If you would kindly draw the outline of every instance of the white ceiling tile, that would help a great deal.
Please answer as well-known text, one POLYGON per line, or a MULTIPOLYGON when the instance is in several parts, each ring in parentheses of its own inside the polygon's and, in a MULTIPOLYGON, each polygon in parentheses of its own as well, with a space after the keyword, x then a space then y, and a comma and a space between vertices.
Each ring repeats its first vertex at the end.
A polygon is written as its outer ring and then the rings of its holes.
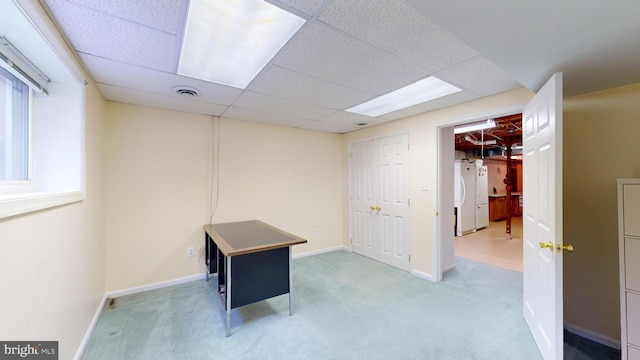
POLYGON ((239 96, 241 97, 232 105, 236 107, 276 114, 280 114, 296 118, 312 120, 316 120, 336 112, 336 110, 315 105, 307 104, 254 92, 248 91, 239 96))
POLYGON ((246 109, 234 107, 230 107, 224 112, 223 117, 233 119, 250 121, 290 127, 298 127, 304 124, 311 122, 311 120, 284 116, 246 109))
MULTIPOLYGON (((107 0, 68 0, 77 4, 111 15, 173 34, 181 34, 186 17, 186 13, 188 8, 188 0, 107 0)), ((47 0, 48 3, 59 2, 62 0, 47 0)))
POLYGON ((365 92, 381 95, 405 86, 426 77, 429 73, 392 55, 318 22, 314 22, 303 28, 281 51, 274 59, 273 63, 280 66, 306 75, 338 84, 365 92))
POLYGON ((399 110, 386 114, 380 116, 379 118, 389 121, 397 120, 412 116, 414 116, 425 112, 447 107, 464 102, 470 101, 481 97, 482 96, 470 91, 464 90, 459 92, 443 97, 418 104, 414 106, 399 110))
POLYGON ((455 38, 440 27, 417 12, 401 0, 388 0, 384 1, 334 1, 317 19, 411 62, 433 73, 477 55, 475 51, 455 38))
POLYGON ((327 132, 341 134, 357 130, 363 127, 352 125, 346 125, 331 123, 327 123, 319 121, 314 121, 303 125, 299 128, 303 129, 315 131, 327 132))
POLYGON ((481 96, 473 92, 466 90, 465 90, 443 97, 422 103, 415 105, 425 111, 429 111, 450 106, 469 101, 480 98, 481 96))
POLYGON ((100 12, 89 8, 65 1, 58 1, 49 3, 50 7, 75 50, 79 52, 107 58, 122 62, 168 72, 175 72, 178 58, 180 39, 175 35, 100 12))
POLYGON ((241 89, 222 85, 179 75, 147 69, 81 53, 81 58, 96 82, 126 88, 138 90, 146 92, 179 97, 172 88, 176 86, 188 86, 197 89, 199 93, 198 101, 207 101, 221 105, 231 105, 238 97, 242 93, 241 89))
POLYGON ((436 77, 486 97, 487 96, 514 89, 523 86, 484 57, 478 56, 459 64, 444 70, 436 74, 436 77))
POLYGON ((265 0, 278 6, 278 3, 285 5, 287 7, 289 7, 301 12, 309 16, 314 15, 324 4, 327 0, 265 0))
POLYGON ((181 98, 177 97, 160 95, 156 93, 151 93, 102 84, 97 84, 96 86, 105 99, 110 101, 141 105, 146 106, 200 114, 206 115, 219 116, 226 110, 226 106, 219 105, 201 101, 192 100, 188 98, 181 98))
POLYGON ((406 108, 395 111, 385 114, 379 116, 379 118, 389 121, 397 120, 416 115, 425 112, 425 110, 420 108, 416 106, 411 106, 406 108))
POLYGON ((331 123, 345 125, 355 125, 356 123, 360 123, 365 122, 371 125, 378 124, 385 122, 385 120, 381 119, 344 111, 341 111, 319 120, 326 123, 331 123))
POLYGON ((271 66, 254 81, 253 81, 248 89, 253 91, 284 98, 288 98, 302 102, 337 109, 345 109, 369 100, 373 95, 349 88, 333 83, 314 78, 289 70, 276 66, 271 66))

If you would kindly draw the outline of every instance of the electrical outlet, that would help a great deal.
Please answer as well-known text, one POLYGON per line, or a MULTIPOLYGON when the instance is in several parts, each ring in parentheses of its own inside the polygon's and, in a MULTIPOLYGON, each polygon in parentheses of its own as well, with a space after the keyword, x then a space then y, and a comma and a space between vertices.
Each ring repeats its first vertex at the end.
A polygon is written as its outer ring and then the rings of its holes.
POLYGON ((187 250, 187 257, 191 257, 195 256, 195 251, 194 247, 188 247, 187 250))
POLYGON ((316 228, 315 232, 315 236, 318 237, 320 236, 320 228, 316 228))

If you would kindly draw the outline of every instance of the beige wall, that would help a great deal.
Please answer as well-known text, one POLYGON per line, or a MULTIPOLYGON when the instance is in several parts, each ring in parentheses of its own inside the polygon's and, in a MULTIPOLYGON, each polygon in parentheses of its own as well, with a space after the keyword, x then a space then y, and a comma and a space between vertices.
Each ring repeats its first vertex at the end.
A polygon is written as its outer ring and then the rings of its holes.
POLYGON ((640 177, 640 143, 639 139, 640 129, 640 83, 577 97, 566 99, 564 105, 564 188, 564 241, 575 246, 575 252, 564 256, 565 321, 616 340, 620 339, 617 215, 616 178, 640 177))
MULTIPOLYGON (((435 240, 436 210, 436 198, 438 193, 437 162, 437 142, 436 125, 453 121, 491 114, 501 109, 521 106, 530 100, 532 93, 523 88, 505 93, 484 98, 448 108, 434 111, 346 134, 343 138, 345 149, 350 142, 379 137, 401 132, 411 132, 411 150, 413 173, 411 181, 413 226, 413 238, 414 270, 433 277, 433 246, 435 240), (420 180, 427 180, 431 185, 431 191, 419 191, 420 180)), ((345 215, 344 238, 348 238, 348 198, 346 195, 343 199, 343 211, 345 215)), ((348 184, 348 177, 346 173, 344 182, 348 184)))
POLYGON ((193 275, 205 268, 199 266, 198 257, 186 258, 186 248, 192 246, 198 249, 202 241, 201 228, 207 216, 207 157, 210 117, 108 102, 106 108, 106 237, 107 291, 119 290, 193 275))
POLYGON ((342 139, 340 135, 294 129, 227 119, 222 119, 220 127, 220 192, 219 205, 213 220, 219 222, 253 219, 259 219, 308 240, 307 244, 294 246, 293 255, 306 253, 345 245, 342 205, 345 194, 342 183, 346 173, 346 153, 342 146, 342 139), (320 235, 316 236, 315 230, 320 228, 320 235))
POLYGON ((201 257, 187 258, 186 248, 192 246, 199 250, 203 247, 202 225, 209 222, 211 208, 216 202, 216 189, 220 190, 213 222, 220 222, 259 219, 309 240, 309 244, 294 246, 294 255, 343 245, 342 216, 344 157, 340 136, 220 118, 219 133, 212 135, 212 129, 219 129, 212 117, 108 102, 107 109, 106 173, 107 217, 107 291, 114 291, 204 273, 201 257), (211 173, 215 160, 214 149, 219 149, 219 173, 212 178, 219 179, 219 184, 211 183, 211 173), (219 145, 212 146, 212 138, 219 139, 219 145), (320 236, 316 237, 315 229, 320 229, 320 236))
POLYGON ((0 220, 0 281, 2 288, 0 299, 0 340, 59 340, 60 360, 73 358, 87 330, 104 294, 105 265, 104 250, 103 156, 102 147, 103 101, 91 84, 86 88, 85 129, 85 153, 86 199, 82 202, 0 220))

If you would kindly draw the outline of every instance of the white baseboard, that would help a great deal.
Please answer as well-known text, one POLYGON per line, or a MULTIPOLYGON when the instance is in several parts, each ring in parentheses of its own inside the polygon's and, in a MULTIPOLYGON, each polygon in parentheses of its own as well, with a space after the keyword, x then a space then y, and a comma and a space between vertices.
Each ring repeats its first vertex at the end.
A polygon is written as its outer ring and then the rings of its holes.
POLYGON ((292 258, 295 259, 311 256, 317 255, 330 252, 339 251, 346 251, 350 252, 350 249, 344 246, 335 246, 337 247, 333 247, 314 251, 307 252, 299 254, 293 255, 292 258))
MULTIPOLYGON (((435 280, 433 276, 429 274, 416 270, 411 271, 412 275, 413 275, 426 280, 433 282, 435 282, 435 280)), ((455 263, 443 269, 443 273, 452 270, 456 268, 456 267, 455 263)))
POLYGON ((105 296, 108 298, 114 298, 146 291, 158 289, 179 284, 185 283, 202 279, 206 279, 206 273, 201 273, 203 274, 198 274, 181 278, 159 282, 146 285, 118 290, 106 293, 105 296))
POLYGON ((74 360, 79 360, 81 359, 90 338, 92 334, 101 315, 107 299, 106 295, 103 295, 102 299, 98 307, 95 312, 92 320, 88 328, 74 357, 74 360))
POLYGON ((447 272, 456 268, 455 262, 454 264, 444 267, 442 271, 443 273, 447 272))
POLYGON ((410 273, 415 276, 429 281, 434 282, 433 276, 429 274, 416 270, 414 270, 410 273))
POLYGON ((621 349, 621 345, 620 341, 598 333, 592 331, 566 322, 564 322, 564 328, 568 331, 572 333, 601 344, 615 349, 619 350, 621 349))
POLYGON ((98 307, 81 343, 74 357, 75 360, 79 360, 81 359, 87 344, 101 315, 108 298, 114 298, 118 297, 142 292, 166 287, 198 280, 206 278, 206 274, 203 273, 181 278, 135 287, 105 293, 98 307))

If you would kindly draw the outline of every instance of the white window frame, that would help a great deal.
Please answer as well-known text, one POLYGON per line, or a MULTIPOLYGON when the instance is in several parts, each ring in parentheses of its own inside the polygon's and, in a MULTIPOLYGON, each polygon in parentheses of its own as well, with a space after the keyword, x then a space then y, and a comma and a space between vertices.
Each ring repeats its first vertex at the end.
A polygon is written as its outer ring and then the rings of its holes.
POLYGON ((37 0, 24 1, 0 1, 0 33, 12 42, 14 46, 50 78, 51 82, 47 84, 49 96, 32 96, 30 116, 30 180, 28 184, 0 184, 0 220, 6 218, 84 200, 84 97, 84 74, 81 67, 44 10, 37 0))

